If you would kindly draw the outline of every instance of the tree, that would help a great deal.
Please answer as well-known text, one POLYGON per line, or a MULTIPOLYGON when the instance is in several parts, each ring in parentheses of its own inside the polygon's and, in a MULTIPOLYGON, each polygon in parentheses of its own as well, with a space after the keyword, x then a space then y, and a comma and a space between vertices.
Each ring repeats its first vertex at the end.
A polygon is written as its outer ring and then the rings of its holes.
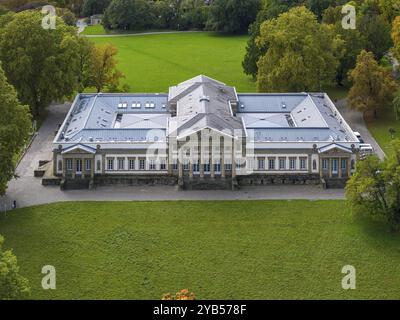
POLYGON ((394 45, 393 49, 393 53, 398 60, 400 60, 400 16, 399 16, 394 19, 392 29, 391 35, 394 45))
POLYGON ((209 18, 207 22, 207 27, 211 30, 220 31, 228 33, 239 33, 246 32, 249 26, 255 19, 260 6, 260 0, 249 0, 245 1, 241 0, 214 0, 211 4, 209 18))
POLYGON ((105 44, 107 45, 95 46, 92 50, 90 72, 89 81, 89 85, 95 87, 97 90, 97 92, 101 92, 105 87, 118 87, 120 78, 124 76, 120 71, 116 70, 117 61, 115 58, 118 52, 117 48, 110 44, 105 44))
POLYGON ((79 92, 83 92, 85 88, 89 87, 91 84, 91 73, 93 68, 92 65, 92 54, 94 46, 93 42, 84 37, 79 37, 77 47, 79 59, 79 66, 77 74, 78 90, 79 92))
POLYGON ((390 157, 382 162, 374 155, 368 156, 363 160, 358 162, 356 171, 349 180, 346 186, 346 196, 348 201, 355 212, 366 213, 372 215, 380 215, 386 218, 392 231, 398 231, 400 226, 400 140, 398 139, 391 142, 393 153, 390 157))
POLYGON ((103 14, 106 9, 109 5, 111 1, 112 0, 85 0, 83 5, 82 14, 83 16, 88 17, 95 14, 103 14))
POLYGON ((2 246, 4 242, 4 238, 0 234, 0 300, 11 299, 23 299, 29 297, 30 291, 29 284, 28 280, 19 274, 19 267, 17 263, 17 259, 11 250, 3 251, 2 246))
POLYGON ((189 29, 193 28, 198 29, 202 29, 205 27, 208 16, 208 12, 209 6, 205 5, 204 0, 183 0, 181 4, 181 16, 179 20, 179 25, 180 29, 189 29))
POLYGON ((395 93, 393 101, 393 109, 395 116, 396 120, 399 120, 400 118, 400 90, 399 90, 395 93))
POLYGON ((76 88, 77 84, 78 57, 77 50, 77 36, 75 28, 66 26, 62 19, 57 18, 56 29, 45 30, 41 25, 43 17, 40 12, 32 11, 26 11, 13 15, 11 20, 0 30, 0 59, 3 63, 3 67, 6 75, 11 84, 16 88, 21 102, 29 105, 34 116, 39 116, 51 102, 72 94, 76 88))
POLYGON ((400 16, 400 4, 398 0, 378 0, 378 4, 382 15, 388 23, 392 23, 396 16, 400 16))
POLYGON ((260 36, 257 40, 258 45, 268 48, 266 54, 262 56, 258 62, 257 86, 259 91, 309 91, 320 90, 323 84, 331 83, 335 76, 335 72, 338 65, 338 48, 343 42, 334 36, 332 28, 323 24, 319 24, 314 14, 304 7, 295 7, 277 18, 265 22, 261 25, 260 36))
POLYGON ((365 8, 366 13, 361 13, 357 18, 357 28, 364 37, 365 37, 366 41, 365 49, 374 53, 378 60, 379 60, 385 55, 392 45, 390 34, 390 30, 391 28, 390 23, 385 20, 383 16, 378 14, 374 12, 375 9, 370 9, 369 11, 365 8))
POLYGON ((396 89, 396 84, 390 72, 378 64, 374 57, 373 53, 363 50, 357 58, 356 67, 350 71, 349 76, 353 83, 353 85, 348 94, 348 103, 351 108, 364 112, 373 111, 375 118, 377 115, 377 110, 384 108, 390 105, 393 99, 393 94, 396 89))
POLYGON ((30 107, 21 105, 18 100, 16 90, 8 83, 0 64, 0 114, 2 115, 0 118, 0 196, 4 195, 6 191, 8 181, 13 177, 15 168, 15 158, 28 139, 31 127, 29 108, 30 107))
POLYGON ((336 81, 338 85, 344 85, 348 80, 347 76, 349 71, 355 67, 357 57, 361 51, 361 50, 365 48, 366 42, 365 38, 362 35, 357 29, 344 29, 342 26, 342 18, 343 16, 341 12, 343 6, 338 6, 334 7, 329 7, 324 13, 322 21, 327 24, 332 24, 335 34, 341 38, 344 42, 342 46, 341 45, 342 52, 340 56, 339 63, 336 74, 336 81))
POLYGON ((107 8, 104 15, 103 23, 106 28, 111 29, 135 30, 139 30, 143 29, 147 27, 151 27, 151 23, 154 19, 151 11, 149 2, 142 0, 112 0, 110 4, 107 8))

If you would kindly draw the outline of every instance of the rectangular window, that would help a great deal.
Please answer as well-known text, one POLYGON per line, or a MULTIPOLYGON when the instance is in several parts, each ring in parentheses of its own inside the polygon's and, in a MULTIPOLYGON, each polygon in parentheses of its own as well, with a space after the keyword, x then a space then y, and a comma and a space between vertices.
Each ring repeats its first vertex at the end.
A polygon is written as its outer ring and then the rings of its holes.
POLYGON ((72 159, 66 159, 66 169, 68 170, 72 170, 72 159))
POLYGON ((166 160, 164 159, 163 158, 160 162, 160 170, 166 170, 166 160))
POLYGON ((286 168, 286 158, 284 157, 280 157, 279 160, 279 170, 285 170, 286 168))
POLYGON ((204 165, 204 172, 210 172, 210 164, 208 160, 207 160, 205 164, 204 165))
POLYGON ((146 162, 145 164, 145 159, 140 159, 139 162, 139 170, 145 170, 145 166, 146 162))
POLYGON ((108 158, 107 161, 107 169, 110 170, 114 170, 114 158, 108 158))
POLYGON ((328 168, 328 159, 322 159, 322 168, 323 170, 327 170, 328 168))
POLYGON ((214 170, 215 172, 219 172, 221 171, 221 167, 220 160, 216 160, 214 164, 214 170))
POLYGON ((82 161, 81 159, 77 159, 76 162, 76 171, 77 173, 81 173, 82 171, 82 161))
POLYGON ((265 159, 263 158, 258 158, 258 170, 264 170, 265 168, 265 159))
POLYGON ((275 158, 268 158, 268 169, 271 170, 275 170, 275 158))
POLYGON ((296 170, 296 158, 294 157, 290 157, 289 160, 289 169, 292 170, 296 170))
POLYGON ((173 170, 178 170, 178 161, 177 160, 173 160, 173 162, 172 166, 173 170))
POLYGON ((135 159, 129 159, 129 170, 135 170, 135 159))
POLYGON ((342 170, 346 170, 347 166, 347 159, 341 159, 341 168, 342 170))
POLYGON ((99 160, 97 160, 96 165, 97 167, 97 171, 100 171, 101 169, 101 161, 99 160))
POLYGON ((307 158, 305 157, 301 157, 300 160, 300 170, 306 170, 307 168, 307 158))
POLYGON ((89 171, 91 170, 91 159, 86 159, 85 164, 86 170, 89 171))
POLYGON ((150 159, 149 164, 149 169, 152 170, 156 170, 156 164, 154 159, 150 159))
POLYGON ((125 159, 123 158, 118 158, 118 170, 122 170, 126 169, 124 167, 125 159))
POLYGON ((199 172, 200 167, 199 162, 200 161, 196 161, 193 165, 193 172, 199 172))
POLYGON ((230 163, 226 163, 225 166, 225 170, 227 171, 231 171, 232 169, 232 164, 230 163))
POLYGON ((183 170, 185 170, 185 171, 189 170, 189 161, 188 160, 184 160, 183 163, 183 170))

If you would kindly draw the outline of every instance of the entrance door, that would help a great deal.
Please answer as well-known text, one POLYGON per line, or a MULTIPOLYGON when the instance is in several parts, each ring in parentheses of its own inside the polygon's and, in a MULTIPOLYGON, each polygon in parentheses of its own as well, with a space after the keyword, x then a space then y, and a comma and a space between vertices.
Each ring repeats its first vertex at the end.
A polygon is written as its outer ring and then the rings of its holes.
POLYGON ((78 175, 82 175, 82 159, 77 159, 76 162, 76 174, 78 175))
POLYGON ((338 174, 338 158, 332 158, 332 176, 337 176, 338 174))

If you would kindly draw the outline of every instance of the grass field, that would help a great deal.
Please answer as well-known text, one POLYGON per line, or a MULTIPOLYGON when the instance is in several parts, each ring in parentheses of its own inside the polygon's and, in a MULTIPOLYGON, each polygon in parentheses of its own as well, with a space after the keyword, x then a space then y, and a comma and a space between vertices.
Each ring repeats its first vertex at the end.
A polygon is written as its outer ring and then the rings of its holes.
POLYGON ((106 31, 102 25, 94 25, 92 26, 86 26, 83 32, 81 33, 84 35, 99 35, 106 34, 106 31))
POLYGON ((163 293, 189 288, 201 299, 341 298, 345 299, 362 298, 398 298, 400 294, 400 238, 388 233, 380 223, 352 216, 343 201, 238 201, 198 202, 106 202, 62 203, 19 209, 0 219, 0 233, 6 237, 5 247, 12 247, 18 257, 22 273, 30 279, 33 299, 46 299, 50 298, 159 299, 163 293), (55 266, 57 273, 57 289, 53 291, 41 290, 41 267, 47 264, 55 266), (346 291, 341 288, 342 268, 346 264, 355 265, 357 272, 357 290, 346 291))
POLYGON ((394 138, 400 139, 400 121, 396 119, 394 115, 392 110, 387 110, 386 112, 382 112, 378 113, 378 118, 376 119, 371 118, 366 118, 366 122, 369 130, 386 154, 390 154, 390 146, 391 136, 389 132, 389 128, 393 127, 396 131, 394 138))
POLYGON ((118 68, 125 73, 126 77, 122 82, 129 84, 133 92, 167 92, 169 87, 199 74, 204 74, 237 87, 238 91, 255 92, 255 83, 243 73, 241 64, 245 51, 247 36, 225 36, 213 33, 180 33, 178 34, 144 35, 124 37, 113 37, 91 38, 94 42, 99 44, 112 43, 119 49, 118 59, 119 61, 118 68))

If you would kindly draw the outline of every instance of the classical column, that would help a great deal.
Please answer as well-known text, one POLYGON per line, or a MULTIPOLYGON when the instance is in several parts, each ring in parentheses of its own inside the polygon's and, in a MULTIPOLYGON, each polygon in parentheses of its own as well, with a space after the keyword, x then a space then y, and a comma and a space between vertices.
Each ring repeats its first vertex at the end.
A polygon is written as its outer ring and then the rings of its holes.
POLYGON ((90 160, 91 162, 91 173, 90 175, 93 180, 94 176, 94 172, 95 162, 95 157, 92 157, 94 158, 90 160))
POLYGON ((214 163, 213 154, 213 142, 211 137, 209 140, 209 155, 210 173, 211 179, 214 179, 215 177, 214 163))
POLYGON ((341 163, 341 159, 339 156, 338 161, 338 172, 339 178, 342 178, 342 174, 341 163))
POLYGON ((319 158, 319 168, 318 168, 319 170, 320 178, 323 178, 323 174, 322 161, 323 160, 321 156, 317 157, 319 158))
POLYGON ((348 177, 352 176, 351 175, 351 158, 347 158, 347 167, 348 177))
POLYGON ((220 141, 220 153, 221 157, 220 161, 221 171, 221 178, 224 179, 225 177, 225 160, 224 143, 223 137, 220 141))
POLYGON ((76 171, 76 159, 74 158, 72 158, 72 178, 75 179, 76 171))
POLYGON ((329 178, 332 178, 332 158, 328 158, 328 170, 329 178))
POLYGON ((201 136, 199 133, 198 138, 198 142, 200 151, 199 154, 199 159, 200 169, 199 167, 200 175, 200 179, 204 179, 204 169, 203 154, 201 136))
POLYGON ((231 170, 232 178, 235 178, 236 176, 236 171, 235 154, 235 150, 234 146, 235 146, 234 138, 232 138, 232 146, 231 150, 232 148, 231 161, 231 170))
POLYGON ((189 179, 192 180, 193 178, 193 161, 192 156, 190 156, 189 165, 189 179))
POLYGON ((62 177, 65 178, 66 176, 66 160, 63 156, 62 161, 62 177))
POLYGON ((180 148, 178 148, 178 177, 179 179, 183 178, 183 165, 182 160, 183 162, 183 157, 182 152, 180 148))

